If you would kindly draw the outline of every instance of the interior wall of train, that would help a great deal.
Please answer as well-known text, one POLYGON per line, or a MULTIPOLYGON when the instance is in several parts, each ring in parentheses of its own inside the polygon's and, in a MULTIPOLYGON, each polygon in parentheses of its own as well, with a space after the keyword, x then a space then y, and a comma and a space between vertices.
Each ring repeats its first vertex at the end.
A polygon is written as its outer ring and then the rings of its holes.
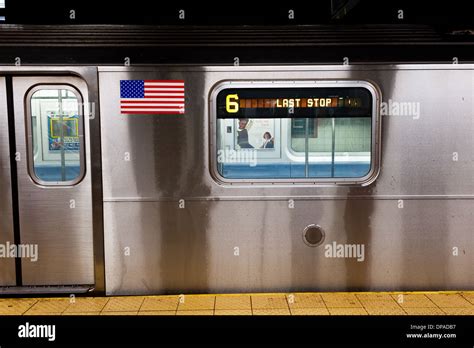
POLYGON ((20 262, 10 257, 0 257, 0 286, 17 288, 37 286, 103 290, 107 295, 297 291, 414 290, 471 290, 474 283, 473 263, 474 187, 474 65, 413 64, 373 65, 178 66, 0 67, 0 244, 4 253, 22 253, 20 262))

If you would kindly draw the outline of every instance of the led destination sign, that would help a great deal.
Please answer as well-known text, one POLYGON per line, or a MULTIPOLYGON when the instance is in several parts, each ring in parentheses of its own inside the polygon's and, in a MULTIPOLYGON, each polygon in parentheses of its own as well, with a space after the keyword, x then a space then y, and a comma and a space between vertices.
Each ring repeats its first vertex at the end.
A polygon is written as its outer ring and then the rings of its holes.
POLYGON ((240 117, 263 118, 285 117, 289 118, 310 117, 370 117, 372 100, 370 92, 364 88, 316 88, 240 88, 226 89, 220 92, 217 97, 217 118, 236 118, 240 117))
POLYGON ((239 98, 239 94, 229 94, 226 98, 226 111, 230 113, 235 113, 241 108, 308 108, 331 107, 357 107, 361 103, 360 98, 335 97, 329 98, 285 98, 271 99, 267 98, 249 99, 239 98))

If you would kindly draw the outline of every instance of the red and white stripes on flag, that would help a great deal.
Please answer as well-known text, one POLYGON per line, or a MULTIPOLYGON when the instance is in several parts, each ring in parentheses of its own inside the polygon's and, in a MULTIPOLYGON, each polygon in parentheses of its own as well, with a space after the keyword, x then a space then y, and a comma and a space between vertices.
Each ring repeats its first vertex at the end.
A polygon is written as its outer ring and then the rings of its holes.
POLYGON ((184 114, 185 110, 185 91, 184 80, 120 80, 120 90, 121 96, 120 100, 121 108, 121 114, 184 114))

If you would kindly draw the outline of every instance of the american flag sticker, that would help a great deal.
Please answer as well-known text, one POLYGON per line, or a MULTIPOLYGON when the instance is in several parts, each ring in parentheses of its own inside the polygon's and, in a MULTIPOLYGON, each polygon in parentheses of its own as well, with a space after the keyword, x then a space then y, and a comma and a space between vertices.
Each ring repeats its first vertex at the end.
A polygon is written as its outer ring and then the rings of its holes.
POLYGON ((121 114, 184 114, 185 110, 185 93, 184 80, 120 80, 120 94, 121 114))

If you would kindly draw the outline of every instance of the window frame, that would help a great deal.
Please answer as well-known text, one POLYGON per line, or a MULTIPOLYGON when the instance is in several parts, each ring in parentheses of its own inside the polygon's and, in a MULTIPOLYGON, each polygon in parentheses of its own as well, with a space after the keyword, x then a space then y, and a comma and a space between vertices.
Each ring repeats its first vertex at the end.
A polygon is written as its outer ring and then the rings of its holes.
POLYGON ((57 187, 76 186, 82 182, 86 175, 85 141, 85 130, 84 109, 84 104, 82 95, 78 89, 72 85, 61 83, 57 84, 39 83, 31 87, 28 91, 25 96, 26 140, 27 148, 28 173, 33 182, 41 186, 57 187), (74 180, 62 181, 47 181, 43 180, 37 176, 34 167, 33 129, 32 128, 32 108, 31 104, 33 95, 40 90, 67 90, 75 95, 78 105, 78 120, 79 156, 79 174, 74 180))
POLYGON ((219 185, 237 185, 251 187, 257 184, 270 185, 273 187, 279 187, 291 185, 328 186, 368 186, 376 180, 380 172, 381 152, 381 121, 379 107, 381 100, 381 93, 379 88, 372 82, 364 80, 227 80, 217 82, 211 89, 209 95, 209 125, 210 129, 209 136, 209 153, 210 175, 219 185), (234 179, 226 178, 221 175, 218 169, 217 152, 217 95, 225 89, 252 88, 339 88, 364 88, 368 90, 372 97, 371 138, 371 159, 370 168, 368 172, 365 176, 357 178, 288 178, 248 179, 249 178, 234 179))

